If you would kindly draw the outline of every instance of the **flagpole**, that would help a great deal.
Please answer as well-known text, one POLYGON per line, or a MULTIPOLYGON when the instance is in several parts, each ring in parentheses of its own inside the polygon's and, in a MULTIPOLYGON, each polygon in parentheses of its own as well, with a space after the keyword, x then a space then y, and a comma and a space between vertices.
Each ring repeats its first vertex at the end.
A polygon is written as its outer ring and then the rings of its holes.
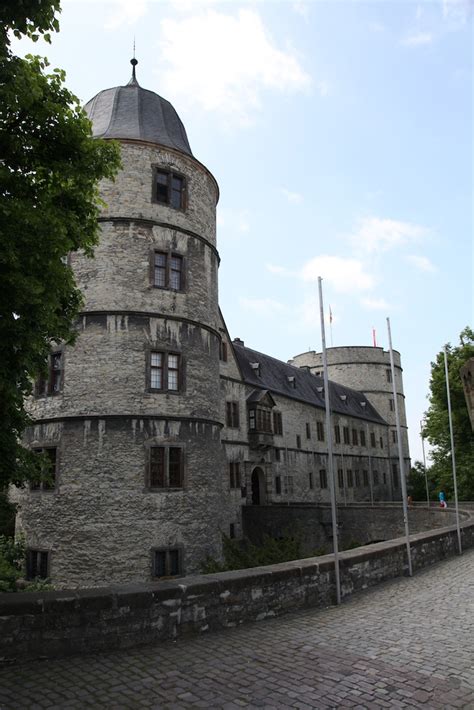
POLYGON ((444 348, 444 357, 445 369, 446 385, 448 410, 449 426, 450 430, 451 450, 452 466, 455 501, 456 521, 458 541, 459 550, 459 554, 462 554, 461 534, 460 529, 458 504, 457 483, 456 472, 455 453, 451 405, 450 396, 447 351, 446 345, 444 348))
POLYGON ((405 464, 402 452, 402 442, 397 393, 393 352, 390 323, 390 320, 387 316, 387 322, 389 346, 392 384, 396 423, 400 476, 402 495, 403 511, 405 530, 407 554, 409 576, 413 576, 410 543, 408 516, 407 493, 406 487, 405 464))
POLYGON ((325 334, 324 313, 322 287, 322 278, 318 276, 318 281, 320 312, 321 326, 322 350, 323 367, 326 422, 326 430, 328 449, 328 466, 331 504, 333 543, 334 561, 336 588, 336 599, 338 606, 341 602, 340 571, 339 572, 338 538, 336 500, 333 460, 332 434, 330 410, 330 397, 326 347, 325 334))
POLYGON ((333 347, 333 333, 332 322, 333 322, 331 306, 329 304, 329 317, 330 329, 331 343, 331 347, 333 347))
POLYGON ((425 449, 424 442, 423 425, 423 421, 420 421, 420 430, 422 445, 423 462, 425 478, 426 489, 427 499, 427 506, 429 509, 430 505, 429 490, 426 464, 425 449))

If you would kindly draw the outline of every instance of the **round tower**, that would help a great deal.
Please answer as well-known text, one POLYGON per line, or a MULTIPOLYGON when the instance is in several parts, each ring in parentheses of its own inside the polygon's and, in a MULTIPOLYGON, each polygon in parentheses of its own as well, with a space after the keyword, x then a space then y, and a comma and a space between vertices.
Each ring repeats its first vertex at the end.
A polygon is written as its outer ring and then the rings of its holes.
MULTIPOLYGON (((329 379, 362 392, 385 420, 389 426, 388 441, 390 455, 396 460, 398 454, 396 432, 396 422, 392 379, 390 363, 390 353, 379 347, 353 346, 343 346, 327 348, 327 359, 329 379)), ((403 455, 408 464, 410 459, 402 372, 400 353, 394 350, 395 381, 399 414, 402 433, 402 445, 403 455)), ((309 351, 295 356, 290 362, 297 367, 307 367, 314 374, 322 374, 322 354, 314 351, 309 351)))
POLYGON ((183 124, 169 102, 137 84, 134 61, 130 83, 101 92, 85 105, 96 137, 120 141, 122 168, 114 182, 104 180, 99 191, 106 204, 100 218, 101 235, 92 260, 80 253, 71 254, 70 263, 85 300, 78 324, 79 335, 74 347, 59 347, 52 352, 48 382, 41 383, 29 408, 36 424, 27 432, 28 445, 49 455, 55 481, 20 494, 19 527, 25 532, 32 576, 42 566, 57 588, 148 580, 197 572, 206 555, 221 555, 220 509, 222 468, 225 464, 220 439, 219 374, 218 253, 216 249, 215 213, 219 187, 208 169, 193 157, 183 124))

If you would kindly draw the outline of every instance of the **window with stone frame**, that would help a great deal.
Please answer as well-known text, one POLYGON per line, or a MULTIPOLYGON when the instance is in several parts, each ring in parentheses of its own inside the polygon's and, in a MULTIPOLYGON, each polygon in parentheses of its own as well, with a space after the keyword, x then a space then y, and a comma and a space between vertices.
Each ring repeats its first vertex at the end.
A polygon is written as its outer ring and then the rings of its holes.
POLYGON ((327 480, 327 473, 325 469, 320 469, 319 473, 320 481, 320 488, 322 489, 326 489, 328 485, 327 480))
POLYGON ((152 490, 159 490, 182 489, 184 484, 184 453, 182 447, 164 446, 150 446, 148 452, 147 487, 152 490))
POLYGON ((393 486, 396 490, 399 486, 399 480, 398 467, 396 463, 392 463, 392 476, 393 486))
POLYGON ((350 432, 349 427, 344 426, 343 429, 343 434, 344 444, 349 445, 350 443, 350 432))
POLYGON ((395 407, 394 404, 394 400, 395 399, 391 398, 389 400, 389 410, 392 412, 394 412, 395 407))
POLYGON ((342 489, 344 488, 344 472, 342 468, 341 468, 339 469, 338 470, 338 487, 342 489))
POLYGON ((60 350, 51 352, 48 357, 47 372, 45 375, 41 375, 37 380, 35 386, 35 396, 45 396, 56 395, 60 393, 62 388, 63 374, 63 354, 60 350))
POLYGON ((352 444, 356 446, 358 445, 358 433, 357 429, 352 429, 352 444))
POLYGON ((275 477, 275 494, 277 495, 281 495, 282 490, 281 483, 281 477, 282 476, 278 475, 276 476, 275 477))
POLYGON ((397 432, 396 430, 392 430, 392 443, 396 444, 397 442, 398 444, 398 439, 397 432))
POLYGON ((293 476, 287 475, 288 476, 284 476, 284 494, 287 495, 292 495, 294 492, 294 485, 293 476))
POLYGON ((226 401, 226 426, 230 428, 239 428, 240 423, 239 408, 239 401, 226 401))
POLYGON ((296 435, 296 447, 299 449, 301 449, 301 437, 300 435, 296 435))
POLYGON ((31 491, 50 491, 56 489, 57 467, 57 451, 56 447, 33 448, 34 453, 39 455, 43 454, 46 459, 46 463, 41 478, 37 480, 31 480, 29 486, 31 491))
POLYGON ((363 470, 363 484, 365 487, 369 486, 369 479, 368 470, 363 470))
POLYGON ((346 473, 347 473, 347 486, 350 488, 354 487, 353 486, 353 473, 351 469, 348 469, 346 473))
POLYGON ((380 439, 379 441, 381 450, 382 449, 384 448, 383 440, 383 437, 381 436, 380 435, 380 439))
POLYGON ((283 433, 282 422, 282 413, 278 411, 273 411, 273 430, 274 434, 278 435, 282 435, 283 433))
POLYGON ((325 439, 324 425, 322 421, 317 421, 317 437, 318 441, 324 441, 325 439))
POLYGON ((185 282, 184 265, 184 259, 181 255, 170 252, 158 251, 153 251, 153 286, 158 288, 176 291, 183 291, 185 282))
POLYGON ((228 347, 227 343, 223 340, 221 339, 219 342, 219 357, 222 362, 227 362, 228 360, 228 347))
POLYGON ((358 469, 356 470, 355 471, 355 485, 356 487, 360 487, 361 482, 360 477, 360 473, 358 469))
POLYGON ((311 434, 310 423, 308 422, 307 421, 305 426, 306 432, 306 437, 307 439, 311 439, 311 434))
POLYGON ((376 436, 374 432, 371 432, 370 434, 371 446, 372 448, 376 448, 376 436))
POLYGON ((172 392, 178 392, 182 390, 182 362, 181 355, 177 353, 162 352, 153 350, 149 355, 149 388, 151 391, 172 392))
POLYGON ((249 429, 253 431, 272 433, 272 421, 271 410, 268 408, 260 406, 254 406, 249 409, 249 429))
POLYGON ((340 444, 341 442, 341 436, 340 427, 339 425, 335 425, 334 427, 335 441, 336 444, 340 444))
POLYGON ((173 208, 182 210, 186 208, 186 180, 184 175, 160 168, 155 168, 154 181, 154 201, 173 208))
POLYGON ((308 472, 308 477, 309 489, 312 490, 313 490, 314 486, 313 476, 313 472, 311 471, 308 472))
POLYGON ((387 483, 387 476, 386 471, 383 471, 383 484, 386 485, 387 483))
POLYGON ((274 447, 274 459, 276 462, 280 462, 281 460, 281 453, 280 449, 276 447, 275 449, 274 447))
POLYGON ((241 485, 240 462, 229 462, 229 473, 230 489, 240 489, 241 485))
POLYGON ((377 470, 374 470, 373 473, 373 483, 374 485, 378 485, 379 483, 379 474, 377 470))
POLYGON ((49 551, 28 548, 26 551, 26 580, 33 580, 37 578, 43 579, 47 579, 49 575, 49 551))
POLYGON ((388 383, 391 383, 392 381, 392 374, 391 369, 386 369, 386 378, 388 383))
POLYGON ((183 575, 183 552, 181 547, 167 547, 165 548, 160 548, 152 550, 152 573, 153 577, 161 578, 172 577, 183 575))
POLYGON ((364 429, 359 431, 360 445, 363 447, 367 446, 366 445, 366 437, 364 429))

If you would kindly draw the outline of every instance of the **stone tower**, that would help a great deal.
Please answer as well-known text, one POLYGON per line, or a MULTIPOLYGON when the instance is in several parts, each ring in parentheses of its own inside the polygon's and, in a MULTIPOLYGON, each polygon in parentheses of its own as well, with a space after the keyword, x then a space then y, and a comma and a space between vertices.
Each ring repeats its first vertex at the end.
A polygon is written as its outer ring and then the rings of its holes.
POLYGON ((137 84, 134 59, 130 83, 100 92, 85 107, 93 126, 93 136, 120 141, 122 168, 114 182, 104 181, 100 191, 105 204, 100 220, 101 237, 92 260, 77 252, 69 259, 85 301, 78 324, 79 336, 74 347, 60 347, 51 352, 49 380, 39 384, 30 408, 36 424, 27 433, 28 445, 48 454, 56 482, 18 493, 19 508, 18 525, 24 531, 29 551, 30 576, 45 566, 56 588, 138 581, 197 571, 206 554, 220 557, 223 451, 220 440, 219 368, 218 253, 216 249, 215 212, 219 187, 208 169, 193 157, 182 122, 169 102, 137 84))
MULTIPOLYGON (((393 463, 397 465, 398 455, 395 410, 393 396, 393 388, 390 365, 390 353, 379 347, 351 346, 327 348, 328 375, 330 380, 362 392, 389 425, 388 446, 393 463)), ((402 449, 408 474, 410 460, 403 380, 400 354, 394 350, 395 381, 402 436, 402 449)), ((297 367, 308 367, 313 374, 322 372, 322 353, 310 351, 296 356, 289 362, 297 367)))

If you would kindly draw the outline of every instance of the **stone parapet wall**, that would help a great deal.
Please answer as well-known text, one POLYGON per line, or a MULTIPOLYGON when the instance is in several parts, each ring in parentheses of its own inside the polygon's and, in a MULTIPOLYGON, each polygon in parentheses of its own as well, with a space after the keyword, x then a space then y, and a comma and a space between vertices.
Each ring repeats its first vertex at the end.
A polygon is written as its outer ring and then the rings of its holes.
MULTIPOLYGON (((9 661, 124 648, 172 639, 189 634, 234 627, 249 621, 258 621, 304 607, 325 607, 335 601, 334 564, 331 554, 272 566, 204 576, 182 578, 176 581, 89 590, 15 594, 0 594, 0 656, 9 661)), ((341 553, 340 566, 342 596, 346 597, 379 583, 407 573, 405 539, 398 539, 341 553)), ((455 526, 412 536, 412 559, 414 572, 457 553, 457 534, 455 526)), ((474 547, 474 523, 470 520, 462 524, 463 548, 474 547)))

